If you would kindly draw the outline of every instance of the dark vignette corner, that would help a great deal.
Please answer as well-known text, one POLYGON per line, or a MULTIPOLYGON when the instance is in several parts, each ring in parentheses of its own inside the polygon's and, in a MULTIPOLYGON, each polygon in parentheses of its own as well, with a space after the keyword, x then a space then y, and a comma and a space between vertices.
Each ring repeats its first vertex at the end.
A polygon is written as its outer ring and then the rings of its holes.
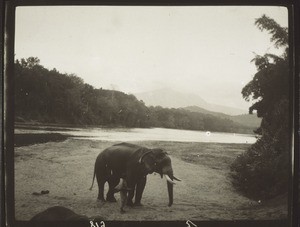
POLYGON ((14 160, 14 146, 13 148, 14 140, 14 123, 14 82, 13 78, 14 72, 14 38, 15 16, 15 8, 14 1, 6 1, 3 3, 4 9, 4 30, 5 34, 4 43, 5 41, 4 50, 5 54, 3 59, 5 66, 3 72, 4 72, 3 95, 3 115, 5 116, 5 120, 3 122, 4 137, 3 144, 5 171, 4 179, 5 189, 5 200, 4 211, 5 225, 13 226, 14 216, 14 160))

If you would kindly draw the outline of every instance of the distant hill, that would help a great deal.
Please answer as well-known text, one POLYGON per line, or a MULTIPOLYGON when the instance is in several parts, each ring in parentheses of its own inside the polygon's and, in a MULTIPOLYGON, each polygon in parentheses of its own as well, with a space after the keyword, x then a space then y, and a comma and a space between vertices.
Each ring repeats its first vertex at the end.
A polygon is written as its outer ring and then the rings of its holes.
POLYGON ((230 115, 236 115, 245 114, 247 111, 241 109, 225 106, 212 104, 207 102, 198 95, 179 92, 169 88, 163 88, 165 89, 160 89, 147 92, 139 93, 134 94, 138 99, 143 101, 147 106, 159 106, 167 108, 180 108, 188 106, 197 106, 213 112, 219 112, 224 113, 230 115))
POLYGON ((196 106, 188 106, 184 108, 182 108, 193 112, 195 112, 205 114, 209 114, 217 117, 229 119, 236 123, 238 123, 245 126, 253 128, 257 128, 259 127, 261 122, 261 118, 258 118, 256 114, 244 114, 233 116, 222 113, 217 112, 209 111, 203 108, 196 106))
POLYGON ((205 114, 209 114, 215 116, 224 118, 228 118, 232 116, 230 115, 218 112, 210 111, 206 109, 202 108, 198 106, 188 106, 183 108, 184 109, 188 110, 192 112, 196 112, 205 114))
POLYGON ((257 115, 255 114, 243 114, 241 115, 233 116, 232 115, 230 119, 235 122, 250 127, 258 128, 260 126, 261 122, 262 119, 257 117, 257 115))

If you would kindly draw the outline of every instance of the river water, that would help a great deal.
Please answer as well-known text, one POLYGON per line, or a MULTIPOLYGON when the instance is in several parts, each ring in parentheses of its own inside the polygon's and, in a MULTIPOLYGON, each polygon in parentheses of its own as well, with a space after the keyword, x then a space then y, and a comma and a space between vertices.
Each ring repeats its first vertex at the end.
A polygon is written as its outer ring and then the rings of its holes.
POLYGON ((29 129, 15 129, 15 133, 58 133, 67 135, 74 136, 74 139, 87 139, 92 140, 115 141, 142 141, 146 140, 157 141, 165 141, 188 142, 202 142, 225 143, 247 143, 251 144, 257 141, 255 135, 245 134, 230 133, 210 132, 201 131, 181 130, 176 129, 154 128, 134 128, 130 129, 118 128, 109 129, 105 128, 58 128, 45 128, 39 127, 41 128, 29 129))

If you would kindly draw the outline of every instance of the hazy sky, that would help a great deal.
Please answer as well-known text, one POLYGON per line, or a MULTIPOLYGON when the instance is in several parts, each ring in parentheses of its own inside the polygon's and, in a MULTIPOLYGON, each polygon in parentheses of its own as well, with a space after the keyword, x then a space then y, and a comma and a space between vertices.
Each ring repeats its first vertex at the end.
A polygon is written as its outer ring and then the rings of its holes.
POLYGON ((42 65, 49 69, 55 68, 62 73, 74 73, 96 88, 114 89, 129 93, 137 93, 167 87, 176 90, 196 94, 209 102, 243 109, 247 109, 251 105, 242 99, 241 90, 244 85, 251 80, 256 71, 254 64, 250 62, 256 54, 263 54, 268 51, 273 53, 280 54, 282 50, 276 50, 270 42, 270 35, 266 32, 262 32, 254 25, 255 19, 264 14, 272 18, 282 26, 288 27, 288 13, 286 8, 282 7, 189 7, 146 7, 88 6, 59 7, 50 6, 46 7, 17 7, 16 16, 16 35, 15 50, 16 58, 39 57, 42 65))

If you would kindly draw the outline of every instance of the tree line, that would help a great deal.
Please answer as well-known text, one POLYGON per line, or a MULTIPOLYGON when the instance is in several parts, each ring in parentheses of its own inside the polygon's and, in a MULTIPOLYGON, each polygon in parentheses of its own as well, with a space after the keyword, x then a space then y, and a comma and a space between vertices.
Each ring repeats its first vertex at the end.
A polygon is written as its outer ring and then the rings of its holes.
POLYGON ((83 79, 73 74, 65 74, 58 72, 55 68, 51 70, 47 69, 40 64, 40 60, 36 57, 30 57, 26 59, 15 60, 15 115, 16 121, 35 121, 43 123, 69 124, 78 125, 92 125, 112 127, 159 127, 179 129, 202 130, 242 133, 252 133, 252 129, 234 122, 228 119, 217 117, 211 115, 192 112, 182 109, 171 109, 158 106, 154 107, 147 107, 142 100, 138 100, 133 94, 126 94, 120 91, 101 89, 97 89, 83 81, 83 79))

